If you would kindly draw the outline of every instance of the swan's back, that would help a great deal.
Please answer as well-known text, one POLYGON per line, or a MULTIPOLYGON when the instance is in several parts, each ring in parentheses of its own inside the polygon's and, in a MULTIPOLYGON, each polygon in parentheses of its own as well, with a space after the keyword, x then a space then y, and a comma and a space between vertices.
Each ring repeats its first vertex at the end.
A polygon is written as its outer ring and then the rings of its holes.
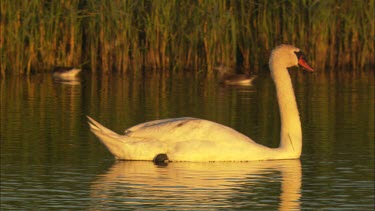
POLYGON ((152 121, 136 125, 130 128, 125 131, 125 135, 133 138, 150 139, 156 139, 160 141, 165 141, 169 143, 169 144, 188 140, 192 141, 197 140, 202 141, 209 140, 209 141, 213 140, 216 142, 229 142, 232 140, 238 142, 244 141, 245 142, 253 142, 251 139, 229 127, 210 121, 206 120, 188 117, 180 117, 182 118, 177 118, 152 121))

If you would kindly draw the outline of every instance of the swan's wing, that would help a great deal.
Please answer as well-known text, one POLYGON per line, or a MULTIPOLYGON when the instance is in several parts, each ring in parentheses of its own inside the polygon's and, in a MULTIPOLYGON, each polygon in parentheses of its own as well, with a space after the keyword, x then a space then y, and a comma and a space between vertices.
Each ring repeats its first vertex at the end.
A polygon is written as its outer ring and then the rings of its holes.
POLYGON ((158 120, 151 121, 139 124, 129 128, 125 130, 125 134, 129 135, 134 132, 144 130, 153 129, 151 130, 158 128, 163 128, 168 129, 166 128, 177 126, 175 125, 183 124, 190 121, 195 120, 199 120, 199 119, 188 117, 182 117, 180 118, 174 118, 158 120))
POLYGON ((222 141, 248 141, 253 142, 248 137, 228 127, 211 121, 200 119, 193 118, 189 117, 184 117, 180 118, 168 119, 152 121, 136 125, 130 128, 125 131, 125 135, 136 138, 159 140, 161 141, 178 142, 188 140, 203 140, 219 142, 222 141))
POLYGON ((124 131, 126 135, 127 133, 129 136, 131 132, 132 133, 139 131, 146 130, 153 130, 157 128, 162 128, 166 129, 171 127, 175 127, 177 125, 185 124, 185 123, 196 120, 200 120, 199 119, 188 117, 183 117, 179 118, 174 118, 158 120, 151 121, 143 123, 133 126, 129 128, 124 131))

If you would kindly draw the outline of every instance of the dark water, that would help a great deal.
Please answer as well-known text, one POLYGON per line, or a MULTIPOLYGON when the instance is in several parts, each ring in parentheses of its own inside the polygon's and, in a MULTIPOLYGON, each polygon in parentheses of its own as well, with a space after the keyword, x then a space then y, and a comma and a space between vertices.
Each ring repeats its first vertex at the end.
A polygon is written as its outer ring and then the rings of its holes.
POLYGON ((124 210, 128 209, 179 210, 233 209, 256 210, 343 210, 374 210, 374 74, 371 70, 358 74, 343 73, 337 74, 316 73, 312 74, 292 73, 302 124, 304 140, 303 154, 300 160, 293 160, 234 163, 171 163, 166 166, 157 166, 150 162, 116 162, 103 145, 89 132, 85 115, 89 115, 118 133, 137 123, 157 119, 184 116, 197 117, 212 120, 234 128, 262 144, 272 147, 278 146, 280 126, 274 87, 268 74, 259 76, 251 87, 231 87, 219 85, 216 81, 192 74, 150 74, 135 76, 98 77, 87 75, 77 84, 55 83, 49 75, 36 75, 29 78, 8 78, 0 81, 1 95, 1 210, 59 210, 63 209, 82 210, 124 210))

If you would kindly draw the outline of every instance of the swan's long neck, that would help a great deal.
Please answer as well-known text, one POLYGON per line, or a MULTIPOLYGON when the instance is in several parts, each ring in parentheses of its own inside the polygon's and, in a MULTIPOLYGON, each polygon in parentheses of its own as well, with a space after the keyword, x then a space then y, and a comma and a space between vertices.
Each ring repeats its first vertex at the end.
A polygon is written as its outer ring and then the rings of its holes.
POLYGON ((281 65, 280 65, 271 62, 270 66, 271 70, 271 74, 273 78, 276 88, 278 102, 279 106, 281 123, 281 132, 280 136, 281 140, 278 150, 281 150, 286 158, 299 158, 301 154, 302 148, 302 139, 301 124, 298 110, 295 96, 290 76, 287 69, 281 65))

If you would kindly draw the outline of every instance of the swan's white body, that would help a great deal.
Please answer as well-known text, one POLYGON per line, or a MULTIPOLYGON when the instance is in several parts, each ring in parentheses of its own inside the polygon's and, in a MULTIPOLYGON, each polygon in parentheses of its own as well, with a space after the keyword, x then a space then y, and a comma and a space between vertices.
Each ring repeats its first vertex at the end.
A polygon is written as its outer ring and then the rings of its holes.
POLYGON ((199 162, 210 161, 240 161, 261 160, 284 159, 294 159, 300 157, 302 148, 302 138, 301 125, 293 88, 287 67, 295 66, 299 63, 311 71, 314 71, 304 61, 302 57, 296 57, 301 54, 299 49, 289 45, 281 45, 272 51, 269 65, 276 87, 281 119, 281 140, 279 148, 271 148, 258 144, 246 136, 226 126, 206 120, 187 117, 152 121, 140 124, 132 127, 126 130, 124 135, 120 135, 106 128, 88 116, 91 130, 102 142, 117 159, 128 160, 153 160, 158 154, 166 154, 169 161, 195 161, 199 162))

